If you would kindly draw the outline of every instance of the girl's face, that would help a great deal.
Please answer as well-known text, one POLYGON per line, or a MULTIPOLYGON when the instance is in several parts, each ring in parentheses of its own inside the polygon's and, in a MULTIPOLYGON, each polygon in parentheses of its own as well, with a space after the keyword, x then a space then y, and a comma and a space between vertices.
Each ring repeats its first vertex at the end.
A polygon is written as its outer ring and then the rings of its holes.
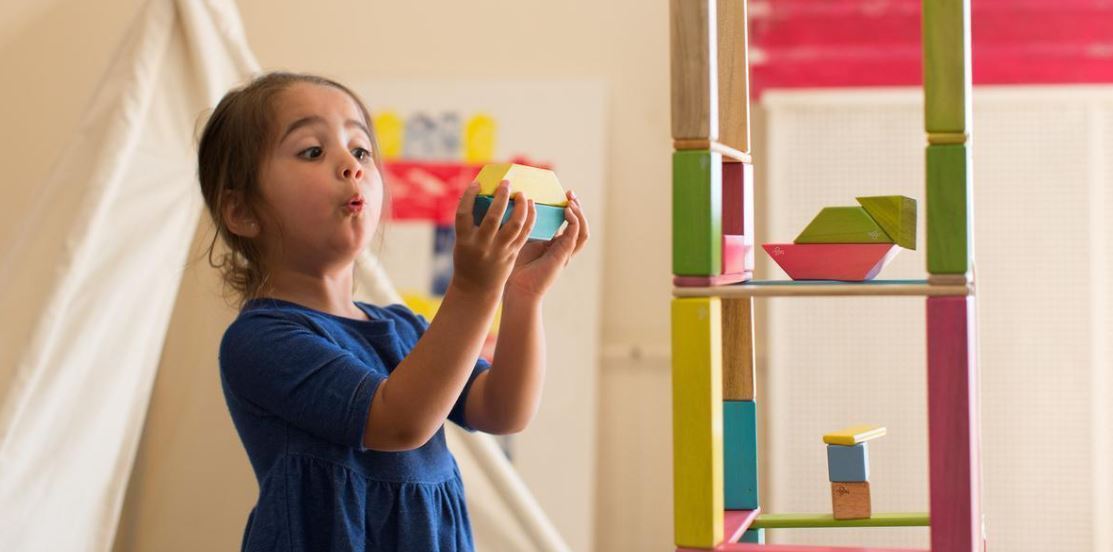
POLYGON ((264 231, 260 237, 270 262, 278 262, 295 270, 313 273, 347 265, 367 246, 376 228, 381 212, 383 196, 382 178, 373 161, 371 139, 360 108, 346 93, 333 87, 306 83, 296 83, 277 96, 275 108, 277 138, 261 166, 260 185, 265 206, 259 214, 264 231))

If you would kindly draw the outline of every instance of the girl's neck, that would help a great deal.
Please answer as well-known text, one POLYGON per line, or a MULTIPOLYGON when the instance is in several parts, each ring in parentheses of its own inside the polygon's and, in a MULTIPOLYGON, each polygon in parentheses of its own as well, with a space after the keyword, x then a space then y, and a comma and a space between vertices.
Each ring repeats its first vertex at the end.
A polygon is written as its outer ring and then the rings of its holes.
POLYGON ((349 264, 346 268, 333 273, 313 274, 281 267, 270 270, 267 284, 263 296, 291 302, 316 310, 343 317, 362 319, 367 319, 367 315, 354 304, 352 290, 353 265, 349 264))

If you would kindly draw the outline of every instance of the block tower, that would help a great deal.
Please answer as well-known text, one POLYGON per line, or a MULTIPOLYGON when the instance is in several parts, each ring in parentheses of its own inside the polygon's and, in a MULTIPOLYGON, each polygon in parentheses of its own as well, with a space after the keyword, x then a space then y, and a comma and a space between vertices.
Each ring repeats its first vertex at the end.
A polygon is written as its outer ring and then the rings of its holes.
MULTIPOLYGON (((764 529, 817 527, 930 526, 932 551, 975 552, 984 549, 980 504, 980 467, 972 229, 972 186, 970 169, 971 101, 969 0, 923 0, 923 23, 926 156, 927 279, 854 283, 752 281, 754 237, 753 173, 749 151, 749 116, 746 0, 670 0, 670 27, 673 160, 673 299, 671 307, 675 541, 678 550, 764 550, 764 529), (753 297, 888 296, 925 296, 927 319, 930 513, 858 513, 845 520, 829 514, 762 513, 759 493, 753 297)), ((777 546, 776 551, 836 551, 833 547, 777 546)))

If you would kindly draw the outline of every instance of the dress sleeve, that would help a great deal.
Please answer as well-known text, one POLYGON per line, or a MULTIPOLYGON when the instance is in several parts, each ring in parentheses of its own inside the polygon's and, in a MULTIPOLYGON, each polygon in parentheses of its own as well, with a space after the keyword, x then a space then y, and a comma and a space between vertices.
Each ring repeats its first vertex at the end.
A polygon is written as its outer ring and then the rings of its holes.
POLYGON ((361 360, 329 339, 290 319, 271 316, 259 316, 235 322, 225 334, 220 347, 221 375, 234 397, 282 419, 300 429, 330 442, 363 450, 363 436, 372 398, 385 377, 375 372, 361 360))
MULTIPOLYGON (((475 428, 467 424, 465 406, 468 395, 477 376, 490 368, 490 364, 485 360, 479 357, 468 380, 449 414, 448 419, 467 431, 474 432, 475 428)), ((396 304, 384 308, 397 316, 406 320, 414 329, 418 339, 422 336, 428 326, 428 322, 423 316, 414 314, 407 306, 396 304)))

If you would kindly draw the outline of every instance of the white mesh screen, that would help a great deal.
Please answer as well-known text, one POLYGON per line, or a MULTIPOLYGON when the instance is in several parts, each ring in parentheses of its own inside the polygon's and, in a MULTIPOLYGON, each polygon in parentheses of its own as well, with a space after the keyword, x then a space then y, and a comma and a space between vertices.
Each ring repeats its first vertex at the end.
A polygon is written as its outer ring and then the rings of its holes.
MULTIPOLYGON (((984 502, 990 549, 1016 551, 1111 550, 1106 523, 1110 516, 1109 453, 1110 340, 1109 245, 1110 173, 1105 158, 1113 154, 1113 88, 1020 89, 979 89, 975 95, 974 165, 978 299, 983 400, 984 502)), ((768 299, 764 326, 760 332, 764 380, 758 398, 765 424, 763 508, 768 512, 831 512, 822 433, 853 423, 875 423, 888 426, 889 434, 871 444, 871 484, 874 512, 928 510, 924 308, 923 298, 768 299)), ((769 130, 762 191, 757 220, 760 242, 791 241, 823 206, 854 205, 857 195, 905 194, 920 201, 919 250, 902 252, 879 278, 924 278, 924 144, 921 95, 916 90, 878 90, 775 92, 764 96, 769 130)), ((771 530, 770 542, 927 547, 928 529, 771 530)), ((786 277, 762 255, 758 278, 786 277)))

